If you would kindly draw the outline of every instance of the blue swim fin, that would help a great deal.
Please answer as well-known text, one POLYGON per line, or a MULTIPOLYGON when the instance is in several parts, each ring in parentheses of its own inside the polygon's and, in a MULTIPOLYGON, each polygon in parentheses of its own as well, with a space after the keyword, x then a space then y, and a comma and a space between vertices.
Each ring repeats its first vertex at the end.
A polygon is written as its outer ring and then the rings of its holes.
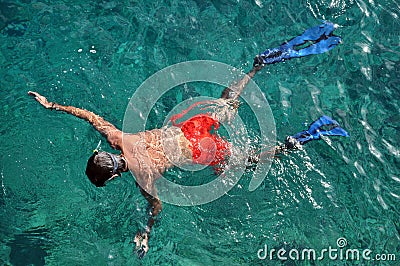
POLYGON ((309 55, 317 54, 321 54, 331 50, 337 46, 341 41, 341 38, 337 36, 330 36, 326 39, 324 39, 305 48, 298 50, 292 50, 294 49, 289 50, 289 53, 291 58, 302 57, 309 55))
POLYGON ((339 123, 331 118, 325 115, 316 120, 310 125, 308 130, 307 131, 311 133, 309 134, 313 134, 323 126, 331 126, 329 125, 335 126, 339 126, 339 123))
POLYGON ((341 38, 332 34, 336 27, 333 23, 325 21, 323 24, 307 29, 304 33, 277 47, 276 48, 268 49, 254 58, 253 66, 263 66, 267 64, 272 64, 284 61, 292 58, 296 58, 314 54, 319 54, 324 53, 334 48, 341 42, 341 38), (300 47, 308 42, 312 43, 308 46, 304 48, 300 47))
POLYGON ((329 117, 324 115, 322 116, 311 124, 308 130, 300 132, 294 135, 287 138, 285 146, 291 148, 297 146, 292 143, 296 142, 301 145, 303 145, 308 142, 312 140, 316 140, 321 138, 321 136, 339 136, 348 137, 350 136, 348 132, 342 128, 340 126, 338 122, 329 117), (323 129, 323 127, 330 127, 330 129, 323 129))
POLYGON ((304 33, 296 37, 281 45, 281 47, 286 48, 291 48, 293 47, 302 45, 309 41, 316 42, 321 39, 321 36, 331 36, 333 32, 335 29, 335 25, 330 22, 326 21, 322 24, 317 26, 315 26, 304 31, 304 33))
POLYGON ((311 134, 307 131, 303 131, 301 132, 300 132, 295 135, 291 136, 293 139, 298 140, 296 141, 302 145, 303 145, 308 142, 314 139, 315 139, 315 137, 319 138, 319 135, 315 134, 311 134))
POLYGON ((342 128, 340 127, 335 127, 330 130, 324 130, 320 131, 320 135, 325 136, 337 136, 350 137, 349 133, 342 128))

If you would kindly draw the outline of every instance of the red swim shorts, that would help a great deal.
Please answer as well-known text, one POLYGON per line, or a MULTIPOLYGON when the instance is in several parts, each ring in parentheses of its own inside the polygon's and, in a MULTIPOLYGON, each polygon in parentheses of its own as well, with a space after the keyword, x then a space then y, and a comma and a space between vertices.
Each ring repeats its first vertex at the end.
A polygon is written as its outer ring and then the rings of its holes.
POLYGON ((195 163, 214 166, 223 162, 230 153, 230 143, 216 134, 215 132, 219 127, 219 122, 208 115, 200 114, 202 115, 197 115, 177 125, 182 131, 191 144, 190 148, 191 148, 193 156, 193 162, 195 163))

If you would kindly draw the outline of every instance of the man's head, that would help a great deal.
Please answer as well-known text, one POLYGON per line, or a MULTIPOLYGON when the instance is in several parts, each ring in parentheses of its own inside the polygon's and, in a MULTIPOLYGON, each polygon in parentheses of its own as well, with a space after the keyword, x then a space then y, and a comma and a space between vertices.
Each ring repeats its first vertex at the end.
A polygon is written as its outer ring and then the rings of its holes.
POLYGON ((86 170, 86 174, 91 182, 97 187, 101 187, 105 185, 106 181, 110 180, 117 176, 120 176, 121 173, 127 171, 127 164, 125 160, 122 156, 117 156, 113 154, 106 152, 101 152, 95 151, 88 161, 86 170))

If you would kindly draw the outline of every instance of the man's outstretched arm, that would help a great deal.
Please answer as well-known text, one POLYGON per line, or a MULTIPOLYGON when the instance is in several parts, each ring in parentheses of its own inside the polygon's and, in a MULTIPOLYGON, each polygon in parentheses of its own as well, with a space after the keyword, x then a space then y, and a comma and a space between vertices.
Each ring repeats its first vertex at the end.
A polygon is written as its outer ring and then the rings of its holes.
POLYGON ((162 204, 160 200, 156 197, 154 197, 145 191, 144 189, 140 188, 140 190, 142 194, 148 202, 151 210, 150 211, 150 216, 147 222, 146 229, 145 227, 145 232, 140 232, 139 230, 135 237, 134 241, 136 244, 136 250, 137 254, 140 259, 143 258, 149 249, 148 242, 150 235, 151 230, 155 222, 155 219, 157 215, 161 212, 162 208, 162 204))
POLYGON ((71 106, 64 106, 54 102, 49 102, 46 97, 43 96, 36 92, 29 91, 28 94, 34 97, 37 102, 38 102, 47 109, 62 111, 73 115, 77 117, 85 120, 92 124, 96 130, 106 137, 108 141, 112 148, 116 149, 121 150, 122 146, 122 132, 109 122, 105 120, 101 117, 87 110, 71 106))

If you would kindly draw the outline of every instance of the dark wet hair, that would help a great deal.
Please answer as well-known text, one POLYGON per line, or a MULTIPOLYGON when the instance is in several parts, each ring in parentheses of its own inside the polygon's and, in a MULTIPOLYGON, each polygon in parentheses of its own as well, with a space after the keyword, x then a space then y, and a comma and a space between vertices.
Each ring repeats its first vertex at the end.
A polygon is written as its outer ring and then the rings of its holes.
POLYGON ((91 182, 97 187, 101 187, 105 185, 105 182, 109 179, 115 174, 120 175, 126 167, 125 162, 121 157, 118 157, 113 154, 106 152, 101 152, 95 151, 92 156, 88 160, 86 170, 86 174, 91 182), (117 165, 114 164, 117 163, 117 165))

